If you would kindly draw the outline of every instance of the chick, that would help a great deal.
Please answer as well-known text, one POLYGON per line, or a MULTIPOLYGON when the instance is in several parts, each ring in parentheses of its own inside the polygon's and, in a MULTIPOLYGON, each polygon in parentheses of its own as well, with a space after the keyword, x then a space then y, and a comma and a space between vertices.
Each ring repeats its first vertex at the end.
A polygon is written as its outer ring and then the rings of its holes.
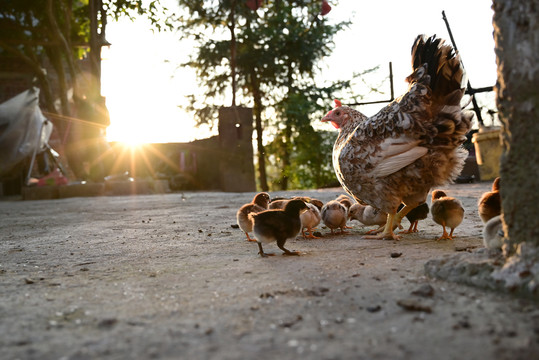
MULTIPOLYGON (((347 219, 349 219, 349 213, 350 209, 353 204, 352 200, 347 196, 342 194, 338 196, 336 200, 338 201, 346 207, 348 216, 347 215, 347 219)), ((353 227, 347 226, 345 226, 345 228, 350 229, 353 227)))
POLYGON ((311 203, 306 203, 308 209, 302 213, 301 213, 300 217, 302 225, 302 234, 305 239, 307 237, 317 239, 315 238, 319 238, 313 235, 313 229, 320 223, 321 219, 321 215, 320 211, 317 206, 311 203), (310 235, 306 236, 304 229, 306 228, 310 235))
POLYGON ((334 234, 334 229, 340 228, 342 234, 347 233, 344 231, 348 217, 348 212, 346 208, 343 204, 336 200, 331 200, 323 206, 321 212, 322 220, 327 227, 330 228, 332 234, 334 234))
POLYGON ((237 211, 236 215, 237 223, 240 228, 245 234, 247 238, 247 241, 257 241, 249 236, 249 232, 253 231, 253 222, 249 215, 251 213, 257 213, 268 209, 268 205, 270 201, 270 197, 268 193, 263 192, 256 194, 250 203, 245 204, 237 211))
POLYGON ((353 204, 351 200, 348 196, 341 194, 335 199, 338 201, 342 204, 349 210, 352 205, 353 204))
POLYGON ((273 199, 270 203, 268 208, 271 209, 284 209, 286 205, 290 200, 294 199, 298 199, 303 201, 306 203, 310 201, 310 198, 306 197, 298 196, 294 196, 296 197, 288 198, 279 198, 273 199))
POLYGON ((489 249, 502 249, 504 235, 503 226, 502 222, 501 215, 497 215, 487 221, 483 229, 483 242, 485 247, 489 249))
POLYGON ((423 203, 410 211, 406 216, 410 223, 410 225, 409 229, 405 231, 401 231, 402 235, 403 234, 418 232, 417 228, 419 220, 422 220, 427 218, 429 211, 429 207, 427 203, 423 203))
POLYGON ((268 208, 269 209, 284 209, 285 205, 290 201, 290 199, 278 198, 280 199, 275 199, 270 202, 268 208))
POLYGON ((500 191, 500 179, 498 176, 494 181, 492 185, 491 191, 484 193, 480 198, 478 202, 478 209, 479 215, 485 224, 489 219, 501 214, 501 199, 499 189, 500 191))
POLYGON ((309 198, 309 200, 307 202, 312 204, 316 206, 317 207, 320 212, 324 204, 321 200, 314 198, 309 198))
POLYGON ((368 226, 376 225, 379 226, 377 229, 370 230, 365 234, 370 234, 377 231, 382 229, 386 223, 388 214, 369 205, 364 205, 357 203, 351 206, 349 212, 349 218, 352 220, 356 220, 360 221, 363 225, 368 226))
POLYGON ((259 254, 263 257, 274 254, 268 254, 263 251, 262 243, 276 242, 278 247, 284 251, 284 255, 299 255, 299 253, 290 251, 284 248, 287 239, 295 238, 300 231, 302 226, 300 217, 300 213, 308 207, 302 200, 296 199, 288 201, 284 209, 271 209, 256 213, 251 213, 249 216, 254 220, 254 233, 259 249, 259 254))
POLYGON ((453 197, 448 197, 442 190, 434 190, 432 193, 431 213, 434 221, 443 226, 443 233, 441 237, 436 240, 449 239, 453 240, 453 230, 462 222, 464 215, 464 209, 460 201, 453 197), (446 230, 446 226, 451 229, 449 235, 446 230))

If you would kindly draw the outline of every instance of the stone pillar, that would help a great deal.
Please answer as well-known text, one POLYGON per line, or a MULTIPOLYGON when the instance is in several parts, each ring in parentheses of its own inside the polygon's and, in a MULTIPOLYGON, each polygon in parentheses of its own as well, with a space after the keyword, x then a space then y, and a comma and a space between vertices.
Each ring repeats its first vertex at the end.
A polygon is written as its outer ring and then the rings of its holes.
POLYGON ((228 192, 252 192, 256 191, 256 186, 253 159, 252 133, 253 131, 253 116, 251 108, 237 107, 224 107, 219 110, 219 139, 221 152, 219 166, 221 189, 228 192))

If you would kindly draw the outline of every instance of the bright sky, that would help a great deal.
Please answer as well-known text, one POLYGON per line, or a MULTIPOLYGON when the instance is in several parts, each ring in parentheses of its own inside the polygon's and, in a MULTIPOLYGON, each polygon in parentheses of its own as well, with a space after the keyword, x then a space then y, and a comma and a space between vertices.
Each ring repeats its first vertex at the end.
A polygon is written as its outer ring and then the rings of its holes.
MULTIPOLYGON (((410 50, 414 39, 419 33, 434 34, 450 40, 441 14, 444 9, 471 83, 476 88, 495 85, 496 69, 493 37, 491 0, 454 0, 450 1, 432 0, 379 0, 375 1, 343 0, 337 5, 330 0, 333 9, 327 16, 336 21, 352 19, 352 26, 335 37, 335 50, 325 62, 320 81, 349 78, 352 74, 380 65, 380 78, 388 76, 387 64, 391 61, 393 65, 395 95, 399 96, 407 89, 403 79, 411 73, 410 50)), ((127 19, 119 23, 109 22, 107 29, 107 40, 113 44, 109 49, 103 48, 102 79, 103 93, 106 97, 112 123, 107 132, 110 141, 151 142, 185 142, 208 135, 207 129, 197 130, 189 115, 183 112, 178 106, 187 104, 186 95, 197 92, 194 74, 191 70, 178 68, 177 64, 186 61, 193 48, 192 44, 179 42, 177 34, 170 32, 152 33, 144 20, 132 23, 127 19)), ((366 115, 373 115, 382 105, 360 108, 366 115)), ((172 9, 176 7, 176 0, 164 0, 165 5, 172 9)), ((381 100, 390 96, 374 95, 369 100, 381 100)), ((486 101, 491 101, 492 95, 486 97, 486 101)), ((389 95, 389 87, 385 91, 389 95)))

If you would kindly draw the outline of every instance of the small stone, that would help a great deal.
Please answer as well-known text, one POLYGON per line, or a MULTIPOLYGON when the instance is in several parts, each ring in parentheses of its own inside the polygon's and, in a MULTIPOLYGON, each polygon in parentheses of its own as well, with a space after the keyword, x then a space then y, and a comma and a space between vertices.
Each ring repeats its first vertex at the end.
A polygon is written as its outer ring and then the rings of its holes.
POLYGON ((412 294, 415 295, 425 297, 432 297, 434 293, 434 288, 429 284, 423 284, 416 290, 412 291, 412 294))
POLYGON ((25 283, 28 284, 34 284, 34 281, 32 279, 28 278, 24 278, 25 283))
POLYGON ((411 311, 421 311, 429 313, 433 312, 432 311, 431 307, 423 304, 418 301, 414 299, 402 299, 397 301, 397 304, 406 310, 411 311))
POLYGON ((102 319, 98 324, 98 328, 110 328, 114 326, 118 321, 117 319, 113 318, 102 319))
POLYGON ((381 306, 380 305, 376 305, 374 306, 370 306, 366 308, 367 311, 372 313, 377 312, 381 310, 381 306))
POLYGON ((401 254, 403 253, 397 252, 392 252, 390 255, 391 258, 397 258, 403 255, 401 254))

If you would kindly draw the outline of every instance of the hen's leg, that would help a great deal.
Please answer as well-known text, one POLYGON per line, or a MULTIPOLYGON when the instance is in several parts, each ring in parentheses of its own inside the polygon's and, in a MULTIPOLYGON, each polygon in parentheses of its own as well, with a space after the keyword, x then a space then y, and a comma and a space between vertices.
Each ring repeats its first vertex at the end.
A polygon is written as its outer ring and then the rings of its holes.
POLYGON ((364 236, 364 238, 369 239, 387 239, 400 240, 400 236, 396 235, 393 231, 394 225, 394 220, 396 216, 394 213, 389 213, 388 216, 383 232, 377 235, 370 235, 364 236))

